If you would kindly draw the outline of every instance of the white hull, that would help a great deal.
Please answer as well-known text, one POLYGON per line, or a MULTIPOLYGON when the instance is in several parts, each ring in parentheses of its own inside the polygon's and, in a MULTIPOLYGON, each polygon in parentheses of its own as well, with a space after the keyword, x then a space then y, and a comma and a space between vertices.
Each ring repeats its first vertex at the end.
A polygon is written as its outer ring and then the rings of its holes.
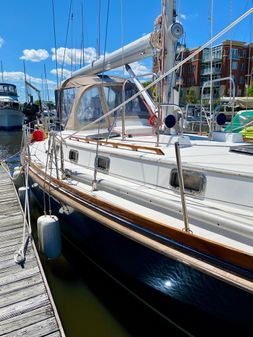
POLYGON ((4 108, 6 109, 0 109, 0 129, 8 130, 15 129, 21 129, 24 121, 24 115, 21 110, 14 109, 8 108, 4 108))

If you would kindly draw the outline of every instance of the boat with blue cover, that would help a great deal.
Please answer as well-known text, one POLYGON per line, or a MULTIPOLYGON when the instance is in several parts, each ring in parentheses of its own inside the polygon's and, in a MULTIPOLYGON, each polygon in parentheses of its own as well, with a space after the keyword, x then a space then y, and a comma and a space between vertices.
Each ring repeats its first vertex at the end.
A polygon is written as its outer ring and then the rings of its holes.
POLYGON ((18 98, 17 90, 15 85, 7 83, 0 83, 0 130, 12 130, 21 129, 24 121, 24 115, 20 107, 20 104, 18 98))

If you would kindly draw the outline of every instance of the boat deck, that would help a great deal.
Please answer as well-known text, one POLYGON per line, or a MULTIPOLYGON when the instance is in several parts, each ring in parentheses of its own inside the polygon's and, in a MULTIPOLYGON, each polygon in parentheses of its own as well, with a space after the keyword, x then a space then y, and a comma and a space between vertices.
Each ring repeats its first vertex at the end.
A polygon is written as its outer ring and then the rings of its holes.
MULTIPOLYGON (((21 264, 14 263, 14 253, 21 247, 23 240, 23 212, 14 186, 10 178, 0 164, 0 336, 37 336, 64 337, 65 335, 48 285, 41 265, 35 245, 32 239, 29 239, 27 246, 25 263, 21 264)), ((26 227, 26 235, 28 235, 27 226, 26 227)))

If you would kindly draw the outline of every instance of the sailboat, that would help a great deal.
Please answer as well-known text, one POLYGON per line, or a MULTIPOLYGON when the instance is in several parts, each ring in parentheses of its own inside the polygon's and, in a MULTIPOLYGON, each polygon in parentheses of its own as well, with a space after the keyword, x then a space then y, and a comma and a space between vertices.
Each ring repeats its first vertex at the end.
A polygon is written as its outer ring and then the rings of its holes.
MULTIPOLYGON (((244 144, 238 134, 213 132, 208 137, 201 134, 185 134, 174 110, 175 104, 164 94, 164 102, 157 106, 138 81, 128 64, 143 57, 152 55, 152 33, 140 39, 76 72, 62 84, 58 91, 59 116, 64 126, 63 130, 50 132, 45 140, 29 143, 22 155, 22 163, 28 165, 31 188, 38 199, 47 204, 49 213, 54 214, 60 219, 62 236, 88 256, 163 317, 187 335, 208 336, 252 336, 253 270, 253 159, 251 146, 244 144), (120 66, 124 60, 133 80, 105 75, 103 71, 120 66)), ((182 27, 175 19, 175 1, 165 1, 167 26, 171 28, 167 38, 167 55, 173 56, 174 45, 182 33, 182 27)), ((168 60, 169 73, 181 65, 173 66, 168 60)), ((165 80, 164 89, 169 84, 165 80)))

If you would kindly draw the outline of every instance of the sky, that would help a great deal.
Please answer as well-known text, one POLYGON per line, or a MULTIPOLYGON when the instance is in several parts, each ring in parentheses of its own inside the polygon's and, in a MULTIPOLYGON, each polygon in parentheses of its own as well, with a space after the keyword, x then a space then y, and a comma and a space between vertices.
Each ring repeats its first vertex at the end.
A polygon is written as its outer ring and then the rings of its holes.
MULTIPOLYGON (((80 68, 80 58, 82 45, 84 45, 84 53, 85 65, 95 60, 99 48, 101 55, 111 52, 153 31, 154 21, 161 12, 161 0, 14 0, 10 1, 0 0, 0 10, 1 14, 0 27, 0 58, 3 68, 3 78, 5 82, 16 84, 21 102, 25 100, 24 75, 24 68, 29 81, 39 89, 44 100, 53 99, 53 92, 57 85, 55 54, 57 49, 57 69, 63 68, 64 78, 70 77, 72 71, 80 68), (65 54, 65 64, 61 64, 65 54), (48 93, 45 89, 46 84, 49 88, 48 93), (53 25, 53 12, 55 20, 55 25, 53 25)), ((191 48, 200 46, 210 39, 211 33, 211 22, 210 17, 212 17, 212 36, 216 34, 253 6, 253 0, 177 0, 177 20, 184 26, 186 47, 191 48)), ((229 39, 252 42, 252 15, 215 43, 219 43, 225 39, 229 39)), ((133 68, 138 75, 151 72, 152 60, 148 59, 134 63, 133 68)), ((116 69, 115 74, 120 73, 116 69)))

